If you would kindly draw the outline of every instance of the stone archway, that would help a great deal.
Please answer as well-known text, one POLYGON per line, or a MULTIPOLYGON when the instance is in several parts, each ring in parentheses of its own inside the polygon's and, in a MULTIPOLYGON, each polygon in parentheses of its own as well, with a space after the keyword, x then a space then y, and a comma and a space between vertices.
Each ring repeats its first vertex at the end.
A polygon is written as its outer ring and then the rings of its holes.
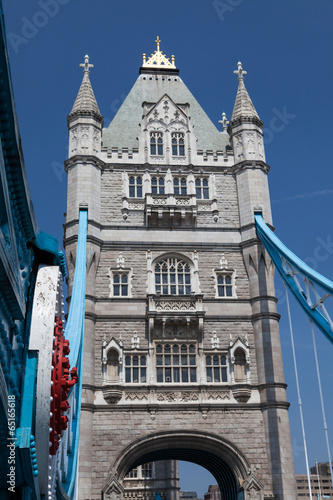
POLYGON ((141 437, 131 443, 119 453, 110 470, 108 482, 103 489, 103 499, 114 498, 115 486, 117 482, 119 492, 116 498, 121 499, 121 485, 124 478, 130 469, 148 462, 169 459, 182 460, 198 464, 208 470, 214 476, 218 483, 224 500, 233 500, 251 498, 247 493, 243 494, 243 488, 251 484, 251 490, 255 484, 258 495, 252 498, 262 499, 261 484, 256 479, 251 471, 251 467, 247 459, 237 447, 227 440, 207 432, 189 431, 177 431, 173 432, 160 432, 141 437))

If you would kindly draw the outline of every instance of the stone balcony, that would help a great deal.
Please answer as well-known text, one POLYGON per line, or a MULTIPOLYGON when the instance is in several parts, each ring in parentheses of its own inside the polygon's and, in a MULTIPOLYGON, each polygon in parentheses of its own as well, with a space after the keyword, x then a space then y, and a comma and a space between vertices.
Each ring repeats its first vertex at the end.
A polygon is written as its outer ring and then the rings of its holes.
POLYGON ((149 334, 155 338, 197 338, 202 336, 203 328, 203 324, 205 312, 203 310, 203 294, 196 294, 192 292, 190 295, 168 295, 154 294, 148 295, 148 300, 147 315, 149 323, 149 334))
POLYGON ((125 220, 131 212, 142 211, 145 213, 145 219, 148 226, 186 226, 192 226, 196 224, 197 216, 198 212, 203 212, 210 213, 214 220, 218 220, 219 213, 217 209, 217 203, 216 199, 198 199, 195 194, 182 194, 176 195, 172 193, 166 194, 156 194, 146 193, 145 198, 123 198, 123 206, 122 213, 125 220))
POLYGON ((212 215, 218 216, 216 200, 198 200, 195 194, 181 195, 170 194, 158 195, 147 194, 146 197, 145 209, 146 213, 146 220, 148 225, 157 225, 161 222, 173 224, 174 223, 181 225, 188 223, 195 225, 198 211, 207 211, 212 212, 212 215))

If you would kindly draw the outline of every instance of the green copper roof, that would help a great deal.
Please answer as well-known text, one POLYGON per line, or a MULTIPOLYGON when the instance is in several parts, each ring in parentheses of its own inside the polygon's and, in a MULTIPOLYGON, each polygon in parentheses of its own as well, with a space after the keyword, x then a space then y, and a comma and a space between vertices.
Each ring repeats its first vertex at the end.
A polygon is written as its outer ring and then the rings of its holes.
POLYGON ((125 148, 133 149, 138 147, 138 137, 140 130, 139 125, 142 119, 143 111, 142 106, 142 102, 156 103, 166 94, 177 104, 190 104, 189 114, 197 141, 197 149, 205 151, 209 150, 218 151, 224 150, 229 143, 229 138, 228 134, 220 133, 178 75, 144 74, 140 75, 121 107, 107 129, 103 129, 103 145, 109 148, 116 147, 120 149, 125 148))

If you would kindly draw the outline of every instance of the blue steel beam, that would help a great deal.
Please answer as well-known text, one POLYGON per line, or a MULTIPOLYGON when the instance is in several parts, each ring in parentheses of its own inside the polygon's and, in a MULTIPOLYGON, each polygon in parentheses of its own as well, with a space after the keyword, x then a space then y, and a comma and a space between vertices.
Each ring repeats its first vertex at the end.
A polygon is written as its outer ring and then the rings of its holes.
POLYGON ((84 337, 85 301, 86 277, 86 247, 88 220, 88 211, 80 208, 79 217, 78 242, 77 249, 75 271, 73 289, 71 300, 68 320, 66 330, 66 337, 69 341, 70 348, 70 352, 68 356, 71 367, 77 366, 78 376, 78 383, 74 386, 75 392, 72 396, 71 403, 75 405, 75 415, 72 422, 73 442, 71 452, 68 457, 68 471, 66 477, 66 482, 61 485, 71 500, 74 497, 75 489, 78 455, 81 407, 83 349, 84 337))
POLYGON ((324 305, 324 301, 333 297, 333 282, 311 268, 285 246, 268 227, 263 220, 261 212, 255 212, 255 219, 257 234, 274 263, 284 282, 286 283, 300 305, 308 316, 332 344, 333 342, 333 323, 324 305), (311 289, 316 299, 314 302, 311 298, 310 291, 311 289), (299 279, 303 280, 305 287, 305 291, 300 283, 299 279))

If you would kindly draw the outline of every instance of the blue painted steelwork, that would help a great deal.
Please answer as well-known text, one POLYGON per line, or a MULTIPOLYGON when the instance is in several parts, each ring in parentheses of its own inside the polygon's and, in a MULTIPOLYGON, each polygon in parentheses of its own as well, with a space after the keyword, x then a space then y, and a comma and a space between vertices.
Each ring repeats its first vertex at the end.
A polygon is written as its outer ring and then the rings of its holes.
POLYGON ((82 374, 84 331, 85 305, 86 271, 86 245, 88 221, 88 211, 85 209, 80 209, 79 218, 78 240, 74 281, 69 313, 68 321, 66 329, 66 337, 69 341, 70 345, 70 352, 68 356, 71 367, 77 366, 79 382, 74 387, 75 392, 72 396, 71 404, 75 404, 75 414, 72 421, 72 425, 73 441, 71 453, 68 457, 68 469, 66 477, 66 482, 62 484, 60 489, 64 489, 70 499, 74 497, 75 489, 78 453, 81 408, 82 374))
POLYGON ((57 239, 51 235, 45 232, 38 229, 36 235, 35 241, 36 245, 39 249, 47 252, 53 255, 55 260, 54 264, 59 266, 63 276, 66 277, 65 261, 65 257, 63 252, 59 250, 59 244, 57 239))
POLYGON ((263 220, 261 212, 255 212, 255 219, 257 234, 271 258, 284 281, 308 316, 328 339, 333 344, 333 323, 324 305, 325 300, 333 297, 333 282, 312 269, 286 247, 268 227, 263 220), (314 302, 311 297, 311 291, 315 298, 314 302), (301 286, 300 280, 303 280, 304 288, 301 286))

